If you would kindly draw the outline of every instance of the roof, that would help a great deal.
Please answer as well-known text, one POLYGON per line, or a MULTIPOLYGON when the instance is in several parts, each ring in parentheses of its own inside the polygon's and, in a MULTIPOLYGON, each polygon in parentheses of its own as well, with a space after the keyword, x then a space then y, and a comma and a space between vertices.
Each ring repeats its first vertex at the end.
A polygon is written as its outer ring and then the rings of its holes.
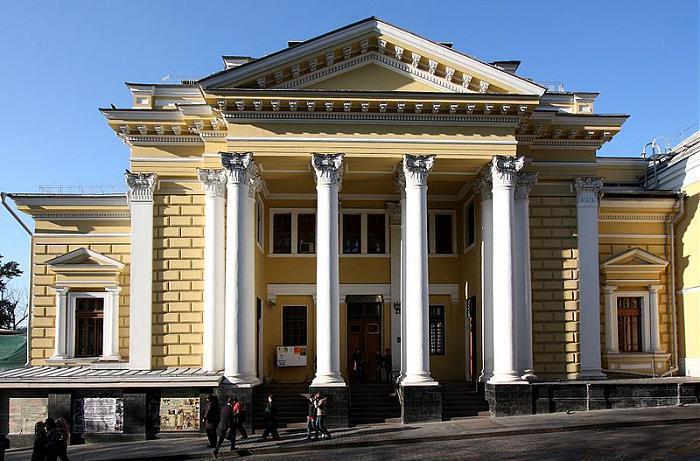
POLYGON ((126 388, 149 387, 199 387, 218 386, 223 378, 222 372, 207 372, 199 368, 171 368, 152 370, 133 370, 122 368, 108 368, 106 363, 104 366, 38 366, 9 369, 0 371, 0 388, 12 388, 32 386, 34 388, 84 388, 111 387, 115 385, 126 388))
POLYGON ((27 341, 26 332, 22 334, 4 334, 0 335, 0 369, 16 368, 24 365, 27 360, 27 341))

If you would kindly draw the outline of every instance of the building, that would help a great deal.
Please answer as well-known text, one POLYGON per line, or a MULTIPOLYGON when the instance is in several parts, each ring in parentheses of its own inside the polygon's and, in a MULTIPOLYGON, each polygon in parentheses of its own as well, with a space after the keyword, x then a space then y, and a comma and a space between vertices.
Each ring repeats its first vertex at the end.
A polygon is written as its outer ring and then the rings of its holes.
MULTIPOLYGON (((679 154, 658 165, 658 184, 645 183, 645 159, 596 157, 597 150, 619 132, 628 115, 595 113, 596 94, 545 86, 518 74, 518 60, 486 63, 373 17, 259 58, 224 56, 224 69, 203 79, 175 84, 126 83, 133 96, 133 108, 101 109, 109 125, 129 148, 128 194, 8 194, 35 222, 30 368, 1 373, 5 409, 43 403, 49 414, 71 416, 78 434, 117 432, 133 436, 199 428, 200 396, 217 389, 236 393, 250 403, 266 383, 303 383, 332 396, 335 424, 348 424, 348 382, 373 379, 375 352, 390 348, 400 388, 403 421, 440 419, 443 383, 483 382, 492 414, 512 414, 617 405, 597 390, 608 389, 605 377, 699 375, 697 169, 698 154, 679 154), (358 376, 352 358, 357 349, 364 360, 364 376, 358 376)), ((698 397, 698 380, 646 380, 650 398, 671 388, 678 392, 655 400, 667 404, 698 397)))

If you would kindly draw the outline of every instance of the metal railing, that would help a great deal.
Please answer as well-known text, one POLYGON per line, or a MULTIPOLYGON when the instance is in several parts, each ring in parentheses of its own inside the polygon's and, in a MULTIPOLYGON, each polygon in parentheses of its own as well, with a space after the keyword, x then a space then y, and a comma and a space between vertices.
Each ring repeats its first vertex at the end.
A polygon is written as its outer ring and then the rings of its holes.
POLYGON ((563 82, 545 81, 538 81, 536 83, 546 88, 548 90, 546 91, 555 92, 565 92, 565 88, 563 82))

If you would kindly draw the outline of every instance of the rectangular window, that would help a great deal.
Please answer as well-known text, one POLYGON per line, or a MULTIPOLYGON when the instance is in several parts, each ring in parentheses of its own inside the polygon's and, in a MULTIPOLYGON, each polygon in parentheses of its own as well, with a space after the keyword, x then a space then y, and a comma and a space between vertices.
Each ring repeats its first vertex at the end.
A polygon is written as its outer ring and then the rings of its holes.
POLYGON ((283 306, 283 346, 307 346, 307 310, 306 306, 283 306))
POLYGON ((435 254, 453 254, 453 237, 452 214, 435 214, 435 254))
POLYGON ((263 248, 264 234, 264 207, 261 201, 256 200, 256 240, 259 245, 263 248))
POLYGON ((384 254, 386 250, 385 223, 385 214, 367 214, 367 253, 374 254, 384 254))
POLYGON ((316 220, 315 214, 299 214, 297 218, 297 253, 302 254, 311 254, 315 253, 315 242, 316 220))
POLYGON ((475 243, 476 239, 476 228, 475 209, 475 205, 473 200, 466 205, 465 212, 465 249, 469 248, 475 243))
POLYGON ((76 322, 75 333, 76 331, 75 344, 75 357, 98 357, 102 355, 103 349, 103 313, 104 307, 102 298, 76 298, 76 309, 75 314, 76 322))
POLYGON ((273 214, 273 253, 291 253, 291 213, 273 214))
POLYGON ((429 345, 430 355, 445 355, 445 307, 441 305, 429 305, 429 345))
POLYGON ((642 347, 641 341, 642 333, 641 311, 643 297, 617 297, 618 328, 618 339, 620 352, 642 352, 642 347))
POLYGON ((361 214, 343 214, 343 254, 357 254, 361 253, 361 214))

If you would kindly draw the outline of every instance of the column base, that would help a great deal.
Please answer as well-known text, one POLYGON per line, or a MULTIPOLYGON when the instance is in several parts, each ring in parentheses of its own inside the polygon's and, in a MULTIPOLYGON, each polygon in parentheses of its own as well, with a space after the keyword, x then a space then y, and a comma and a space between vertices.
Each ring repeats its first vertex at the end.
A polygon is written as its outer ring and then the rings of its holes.
POLYGON ((599 367, 595 369, 586 369, 588 370, 583 369, 576 375, 576 379, 581 380, 596 380, 607 379, 607 375, 603 373, 599 367))
POLYGON ((119 354, 112 354, 114 355, 102 356, 98 359, 98 361, 103 362, 116 362, 121 360, 121 355, 119 354))
POLYGON ((326 407, 325 426, 329 428, 345 428, 349 427, 349 388, 343 384, 342 386, 337 384, 331 385, 315 385, 313 382, 308 389, 310 394, 320 393, 322 398, 327 398, 326 407))
POLYGON ((489 404, 489 410, 492 416, 509 416, 528 415, 533 414, 533 394, 532 385, 521 380, 519 383, 497 383, 489 382, 485 384, 485 398, 489 404))
POLYGON ((412 386, 438 386, 438 382, 433 379, 429 373, 423 374, 407 374, 401 382, 401 385, 412 386))
POLYGON ((241 384, 222 383, 220 387, 216 391, 221 405, 225 404, 228 397, 236 397, 242 402, 244 407, 245 419, 243 423, 245 430, 249 433, 254 433, 254 429, 253 425, 255 412, 262 412, 265 408, 255 409, 253 406, 255 401, 255 397, 260 390, 260 387, 255 387, 260 383, 259 379, 258 382, 254 384, 249 383, 241 384))
POLYGON ((523 377, 519 375, 520 374, 514 371, 507 373, 494 373, 491 377, 486 383, 493 384, 518 384, 526 382, 523 377))
POLYGON ((318 388, 325 387, 346 387, 347 385, 344 380, 342 376, 338 373, 339 374, 320 375, 316 375, 310 385, 310 387, 314 387, 318 388))
POLYGON ((256 386, 261 384, 261 380, 257 376, 253 375, 235 375, 229 376, 225 374, 224 377, 228 382, 229 384, 239 388, 252 387, 256 386))
POLYGON ((407 424, 421 422, 437 422, 442 421, 442 389, 436 381, 431 385, 412 385, 402 383, 400 388, 401 398, 401 411, 402 423, 407 424))
POLYGON ((537 381, 538 379, 537 375, 534 372, 534 370, 525 370, 523 374, 521 375, 521 379, 526 381, 529 382, 537 381))

